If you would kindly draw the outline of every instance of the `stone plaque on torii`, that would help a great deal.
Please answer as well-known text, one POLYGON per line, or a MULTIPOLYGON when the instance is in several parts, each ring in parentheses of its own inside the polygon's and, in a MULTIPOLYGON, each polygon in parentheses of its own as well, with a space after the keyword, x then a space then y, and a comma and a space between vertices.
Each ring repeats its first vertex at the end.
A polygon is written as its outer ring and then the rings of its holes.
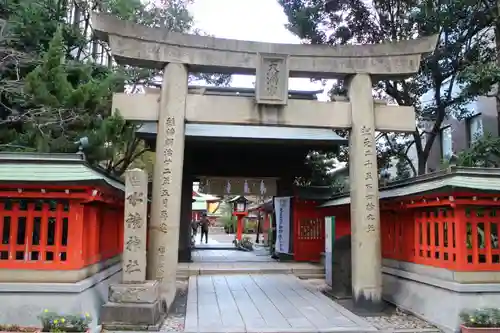
POLYGON ((157 160, 161 162, 155 164, 150 233, 150 253, 158 253, 158 247, 168 243, 167 259, 169 270, 160 269, 157 258, 148 258, 148 276, 163 281, 162 285, 168 294, 167 303, 172 302, 175 289, 178 238, 180 218, 180 200, 184 146, 184 130, 186 122, 213 124, 265 125, 316 128, 349 129, 350 164, 353 296, 357 305, 376 308, 381 304, 382 296, 378 178, 374 131, 413 132, 417 126, 413 107, 387 105, 374 102, 371 85, 378 80, 406 78, 418 72, 421 55, 433 51, 437 43, 437 36, 386 44, 340 46, 279 44, 224 39, 171 32, 123 21, 105 14, 93 14, 93 27, 99 38, 109 41, 115 60, 119 63, 151 68, 164 68, 163 84, 160 93, 139 95, 115 94, 113 98, 113 109, 118 109, 127 120, 158 121, 157 160), (257 74, 255 97, 188 94, 187 84, 188 68, 194 72, 240 74, 257 74), (299 77, 347 80, 348 101, 323 102, 288 98, 288 77, 299 77))

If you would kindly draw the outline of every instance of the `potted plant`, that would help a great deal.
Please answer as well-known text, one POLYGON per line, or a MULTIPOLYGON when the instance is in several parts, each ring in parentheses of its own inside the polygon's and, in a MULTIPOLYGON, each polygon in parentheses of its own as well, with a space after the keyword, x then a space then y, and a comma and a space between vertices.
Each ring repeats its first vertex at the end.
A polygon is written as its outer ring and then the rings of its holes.
POLYGON ((235 236, 235 240, 234 238, 233 243, 238 250, 247 251, 253 251, 253 244, 250 238, 251 237, 246 236, 245 237, 244 236, 240 242, 235 236))
POLYGON ((79 315, 62 315, 55 312, 51 312, 45 309, 39 317, 42 323, 42 332, 58 332, 56 333, 65 332, 90 332, 89 326, 92 321, 91 315, 87 313, 79 315))
POLYGON ((1 325, 0 323, 0 333, 13 332, 23 332, 38 333, 41 331, 40 328, 34 327, 24 327, 17 325, 1 325))
POLYGON ((460 316, 461 320, 461 333, 500 333, 500 308, 487 308, 485 309, 478 309, 465 311, 461 312, 460 316))

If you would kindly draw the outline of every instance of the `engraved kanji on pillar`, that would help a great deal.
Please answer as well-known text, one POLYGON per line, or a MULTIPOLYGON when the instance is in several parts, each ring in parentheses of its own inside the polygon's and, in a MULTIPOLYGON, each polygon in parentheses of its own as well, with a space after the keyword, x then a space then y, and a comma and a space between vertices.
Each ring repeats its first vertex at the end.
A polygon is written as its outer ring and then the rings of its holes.
POLYGON ((148 177, 145 171, 139 169, 127 170, 125 175, 126 181, 124 225, 124 246, 122 259, 123 282, 128 283, 135 283, 144 282, 146 277, 146 246, 147 224, 147 203, 148 177))

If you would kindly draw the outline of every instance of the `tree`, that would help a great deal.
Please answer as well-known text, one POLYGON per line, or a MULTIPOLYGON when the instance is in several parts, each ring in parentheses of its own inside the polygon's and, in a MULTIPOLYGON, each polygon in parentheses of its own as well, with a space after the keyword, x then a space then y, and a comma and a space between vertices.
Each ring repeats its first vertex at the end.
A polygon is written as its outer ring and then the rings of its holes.
POLYGON ((409 165, 408 161, 402 158, 399 158, 395 164, 396 168, 396 173, 395 180, 402 180, 407 179, 412 177, 412 172, 409 166, 409 165))
MULTIPOLYGON (((123 130, 124 122, 120 122, 120 116, 111 116, 104 119, 111 106, 111 94, 123 85, 123 78, 115 73, 107 73, 103 76, 96 75, 93 64, 88 65, 73 61, 65 62, 62 29, 59 29, 50 43, 49 48, 43 57, 40 64, 26 76, 22 98, 5 121, 18 126, 18 135, 13 139, 16 146, 32 147, 41 152, 66 152, 75 151, 75 141, 82 136, 88 136, 92 143, 102 140, 103 133, 110 134, 110 138, 105 138, 106 142, 112 142, 113 138, 123 138, 123 130)), ((91 162, 93 156, 96 151, 90 151, 91 162)), ((91 148, 99 149, 99 145, 91 145, 91 148)))
MULTIPOLYGON (((411 145, 417 150, 418 162, 415 168, 419 174, 423 174, 429 154, 444 121, 448 116, 463 117, 467 115, 466 104, 481 94, 479 90, 465 89, 468 79, 464 73, 479 61, 489 64, 494 61, 493 36, 488 29, 495 21, 490 12, 481 2, 464 0, 451 1, 431 0, 376 0, 369 2, 358 0, 349 0, 329 1, 325 8, 325 0, 278 0, 289 19, 288 28, 308 43, 336 45, 396 41, 438 34, 439 40, 435 53, 422 57, 420 71, 416 76, 405 80, 386 80, 374 83, 374 91, 402 106, 415 106, 418 123, 409 141, 396 134, 390 134, 383 137, 382 146, 388 146, 391 153, 395 147, 398 156, 411 145)), ((335 91, 340 92, 346 91, 343 82, 339 81, 335 91)))
POLYGON ((310 177, 305 178, 299 177, 301 178, 296 179, 296 183, 303 186, 332 186, 333 182, 333 178, 331 173, 336 167, 335 153, 329 152, 311 151, 307 156, 305 160, 306 165, 310 168, 310 177))
MULTIPOLYGON (((0 4, 0 16, 9 21, 8 32, 10 38, 3 40, 3 47, 15 56, 3 61, 0 71, 1 78, 0 111, 0 150, 11 150, 53 152, 76 152, 77 146, 73 143, 85 135, 89 138, 90 146, 85 150, 90 163, 98 164, 114 175, 121 175, 131 165, 148 166, 153 161, 143 141, 135 135, 137 126, 124 120, 118 113, 113 113, 111 109, 112 92, 122 92, 126 86, 132 92, 146 86, 161 86, 161 71, 112 65, 109 48, 105 43, 95 40, 91 32, 90 15, 92 11, 107 12, 148 26, 165 28, 172 31, 185 32, 192 30, 193 19, 187 9, 190 0, 151 1, 131 0, 95 0, 90 1, 62 0, 9 0, 0 4), (19 64, 19 54, 25 55, 30 60, 19 64), (103 65, 99 65, 100 60, 109 60, 103 65)), ((203 78, 210 84, 229 84, 230 75, 198 75, 191 78, 203 78)))
POLYGON ((494 137, 490 134, 488 134, 483 137, 476 140, 469 149, 463 151, 458 154, 457 163, 458 166, 473 167, 496 168, 500 167, 500 137, 494 137))

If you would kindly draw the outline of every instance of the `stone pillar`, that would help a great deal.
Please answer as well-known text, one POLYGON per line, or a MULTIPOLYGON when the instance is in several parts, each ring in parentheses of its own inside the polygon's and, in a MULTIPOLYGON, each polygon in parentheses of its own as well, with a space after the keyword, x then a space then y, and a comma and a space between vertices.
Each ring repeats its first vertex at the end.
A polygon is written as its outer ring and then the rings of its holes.
POLYGON ((124 215, 125 219, 124 234, 124 247, 122 257, 122 274, 124 283, 137 283, 144 282, 146 278, 146 247, 147 227, 146 223, 147 219, 147 204, 148 178, 147 173, 139 169, 134 169, 126 172, 126 201, 124 215))
POLYGON ((102 306, 101 319, 103 327, 109 330, 159 330, 166 311, 160 296, 160 286, 158 281, 146 281, 146 252, 148 180, 147 173, 139 169, 135 169, 126 172, 126 176, 124 236, 122 260, 122 274, 123 284, 110 284, 108 302, 102 306))
POLYGON ((188 71, 185 65, 177 63, 170 63, 164 68, 163 82, 161 90, 158 123, 158 130, 156 146, 156 158, 154 170, 151 217, 149 229, 148 268, 148 278, 161 281, 162 295, 165 299, 168 307, 172 302, 175 296, 176 288, 175 284, 178 259, 179 233, 181 214, 181 195, 183 172, 185 115, 185 109, 188 85, 188 71))
POLYGON ((375 125, 374 102, 372 95, 372 82, 369 74, 356 74, 348 82, 349 97, 352 109, 352 126, 350 134, 350 146, 349 167, 351 198, 352 269, 352 279, 353 297, 356 305, 369 310, 378 311, 382 305, 381 247, 380 242, 380 226, 378 176, 375 140, 375 125))

